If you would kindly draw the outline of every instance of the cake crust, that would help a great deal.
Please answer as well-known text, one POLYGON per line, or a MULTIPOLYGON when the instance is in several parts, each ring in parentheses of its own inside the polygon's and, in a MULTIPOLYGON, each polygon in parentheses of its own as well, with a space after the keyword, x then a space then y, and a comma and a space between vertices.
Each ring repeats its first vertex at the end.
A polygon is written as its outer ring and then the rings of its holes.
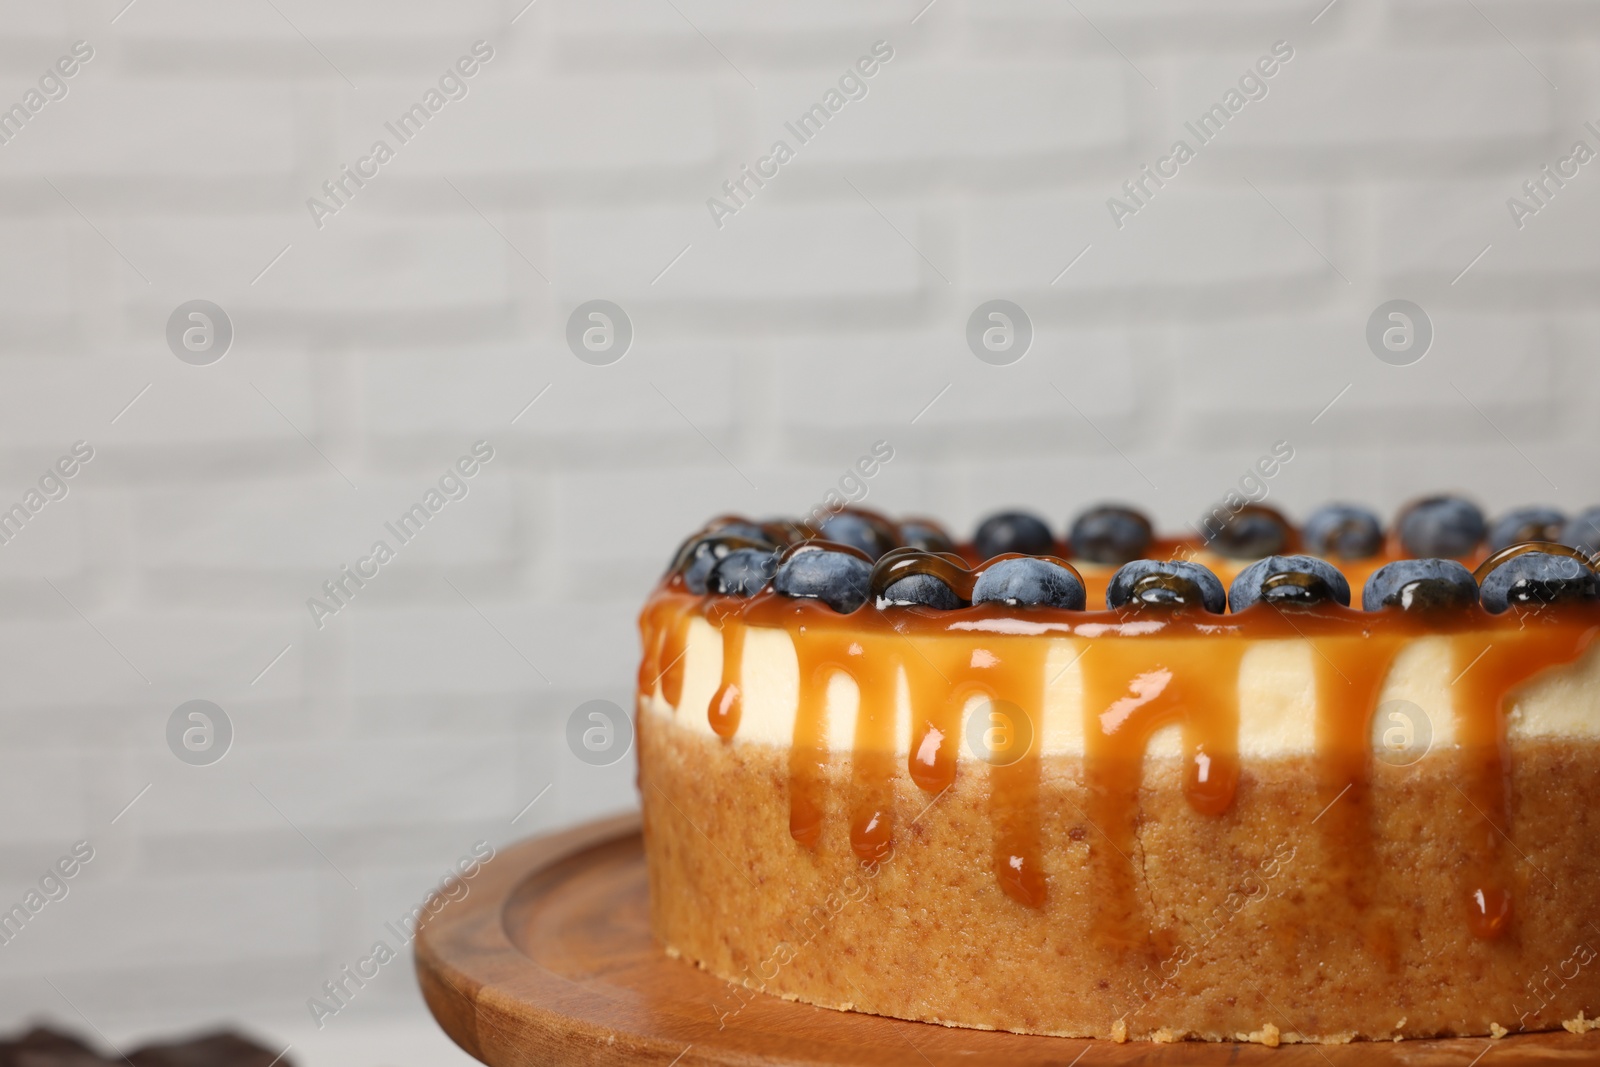
MULTIPOLYGON (((893 783, 896 837, 877 860, 854 855, 846 819, 824 818, 816 849, 798 848, 790 835, 788 756, 771 745, 721 742, 648 708, 639 714, 640 776, 654 930, 667 948, 735 985, 716 1013, 736 1013, 752 990, 825 1006, 945 1024, 1052 1035, 1122 1039, 1267 1040, 1334 1042, 1548 1030, 1600 1008, 1599 934, 1587 920, 1600 879, 1586 799, 1600 790, 1600 742, 1537 738, 1514 741, 1510 836, 1524 857, 1512 870, 1518 920, 1507 937, 1474 938, 1458 890, 1476 837, 1494 831, 1458 789, 1462 755, 1437 751, 1417 767, 1376 766, 1365 801, 1321 796, 1312 758, 1248 762, 1240 774, 1237 803, 1221 816, 1199 814, 1184 802, 1178 761, 1151 760, 1142 782, 1134 854, 1110 857, 1111 841, 1089 823, 1081 758, 1046 756, 1040 769, 1040 834, 1048 905, 1031 909, 1002 891, 993 876, 991 796, 982 764, 933 798, 902 775, 893 783), (1150 936, 1120 943, 1105 936, 1097 870, 1113 858, 1126 866, 1150 936), (1370 855, 1346 855, 1350 821, 1369 826, 1370 855)), ((824 807, 837 816, 853 802, 851 756, 831 757, 821 778, 824 807)))

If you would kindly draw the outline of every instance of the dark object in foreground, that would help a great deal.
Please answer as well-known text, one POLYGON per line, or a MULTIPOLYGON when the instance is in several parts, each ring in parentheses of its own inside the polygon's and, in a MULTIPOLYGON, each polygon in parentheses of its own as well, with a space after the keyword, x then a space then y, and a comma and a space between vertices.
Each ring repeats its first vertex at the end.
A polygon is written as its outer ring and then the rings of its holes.
POLYGON ((0 1067, 95 1067, 106 1062, 91 1048, 71 1036, 39 1026, 18 1037, 0 1042, 0 1067))
POLYGON ((235 1033, 221 1031, 179 1041, 148 1045, 129 1052, 126 1060, 114 1053, 107 1056, 73 1036, 40 1026, 16 1037, 0 1039, 0 1067, 101 1067, 129 1063, 136 1067, 293 1067, 292 1060, 235 1033))

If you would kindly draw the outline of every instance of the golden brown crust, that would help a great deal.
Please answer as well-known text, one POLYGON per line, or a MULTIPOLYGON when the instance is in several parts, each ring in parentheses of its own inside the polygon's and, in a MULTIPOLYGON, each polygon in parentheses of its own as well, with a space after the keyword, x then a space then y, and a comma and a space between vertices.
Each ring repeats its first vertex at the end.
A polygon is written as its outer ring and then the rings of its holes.
MULTIPOLYGON (((1369 802, 1321 796, 1310 758, 1246 762, 1235 803, 1221 816, 1199 816, 1186 804, 1176 763, 1147 765, 1135 849, 1124 858, 1151 935, 1142 945, 1114 946, 1097 939, 1092 902, 1109 840, 1088 823, 1080 759, 1047 756, 1040 772, 1041 841, 1049 901, 1035 911, 1006 896, 994 880, 987 768, 963 763, 953 785, 935 800, 899 772, 892 781, 896 834, 892 854, 866 865, 852 854, 846 818, 826 818, 814 851, 791 838, 787 753, 769 746, 725 741, 674 726, 668 717, 644 710, 639 722, 639 751, 653 928, 667 948, 737 984, 718 1011, 736 1013, 751 989, 826 1006, 955 1025, 1077 1036, 1277 1041, 1348 1041, 1552 1029, 1600 1010, 1600 929, 1590 923, 1600 899, 1600 862, 1593 849, 1589 798, 1600 793, 1600 742, 1540 739, 1513 743, 1511 825, 1503 828, 1521 856, 1512 869, 1516 909, 1508 935, 1489 942, 1470 935, 1459 894, 1464 859, 1477 835, 1497 834, 1457 788, 1459 756, 1438 750, 1410 768, 1376 764, 1369 802), (1369 854, 1347 855, 1348 819, 1369 824, 1369 854)), ((827 764, 822 793, 830 813, 850 810, 850 757, 834 756, 827 764)))

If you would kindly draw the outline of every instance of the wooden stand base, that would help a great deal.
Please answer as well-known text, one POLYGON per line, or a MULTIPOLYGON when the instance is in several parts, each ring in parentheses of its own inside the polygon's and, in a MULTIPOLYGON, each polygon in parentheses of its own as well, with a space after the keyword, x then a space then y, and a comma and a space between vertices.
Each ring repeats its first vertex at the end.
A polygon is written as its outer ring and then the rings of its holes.
POLYGON ((1600 1064, 1600 1030, 1579 1036, 1562 1032, 1489 1039, 1351 1044, 1346 1046, 1112 1043, 957 1029, 813 1007, 733 988, 688 963, 668 958, 650 936, 645 866, 637 816, 623 816, 514 846, 495 857, 471 883, 468 896, 443 908, 416 936, 416 969, 428 1006, 452 1040, 491 1067, 653 1064, 675 1067, 782 1065, 886 1067, 969 1067, 1001 1063, 1023 1067, 1126 1064, 1271 1064, 1275 1067, 1441 1067, 1600 1064))

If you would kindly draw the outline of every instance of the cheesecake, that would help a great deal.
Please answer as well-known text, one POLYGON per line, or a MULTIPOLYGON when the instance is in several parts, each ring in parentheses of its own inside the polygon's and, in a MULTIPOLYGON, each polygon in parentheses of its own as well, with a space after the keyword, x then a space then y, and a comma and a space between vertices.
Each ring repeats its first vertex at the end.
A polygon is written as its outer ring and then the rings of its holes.
POLYGON ((960 543, 935 522, 843 509, 816 523, 717 518, 686 541, 642 610, 636 716, 652 930, 667 951, 736 985, 712 1010, 726 1023, 755 992, 833 1008, 955 1026, 1102 1039, 1345 1042, 1579 1028, 1600 1009, 1600 867, 1586 813, 1600 788, 1600 583, 1582 535, 1539 508, 1489 524, 1469 501, 1440 496, 1408 506, 1386 528, 1365 508, 1331 505, 1296 526, 1273 510, 1249 504, 1199 537, 1161 537, 1135 508, 1094 507, 1060 533, 1023 511, 994 515, 960 543))

